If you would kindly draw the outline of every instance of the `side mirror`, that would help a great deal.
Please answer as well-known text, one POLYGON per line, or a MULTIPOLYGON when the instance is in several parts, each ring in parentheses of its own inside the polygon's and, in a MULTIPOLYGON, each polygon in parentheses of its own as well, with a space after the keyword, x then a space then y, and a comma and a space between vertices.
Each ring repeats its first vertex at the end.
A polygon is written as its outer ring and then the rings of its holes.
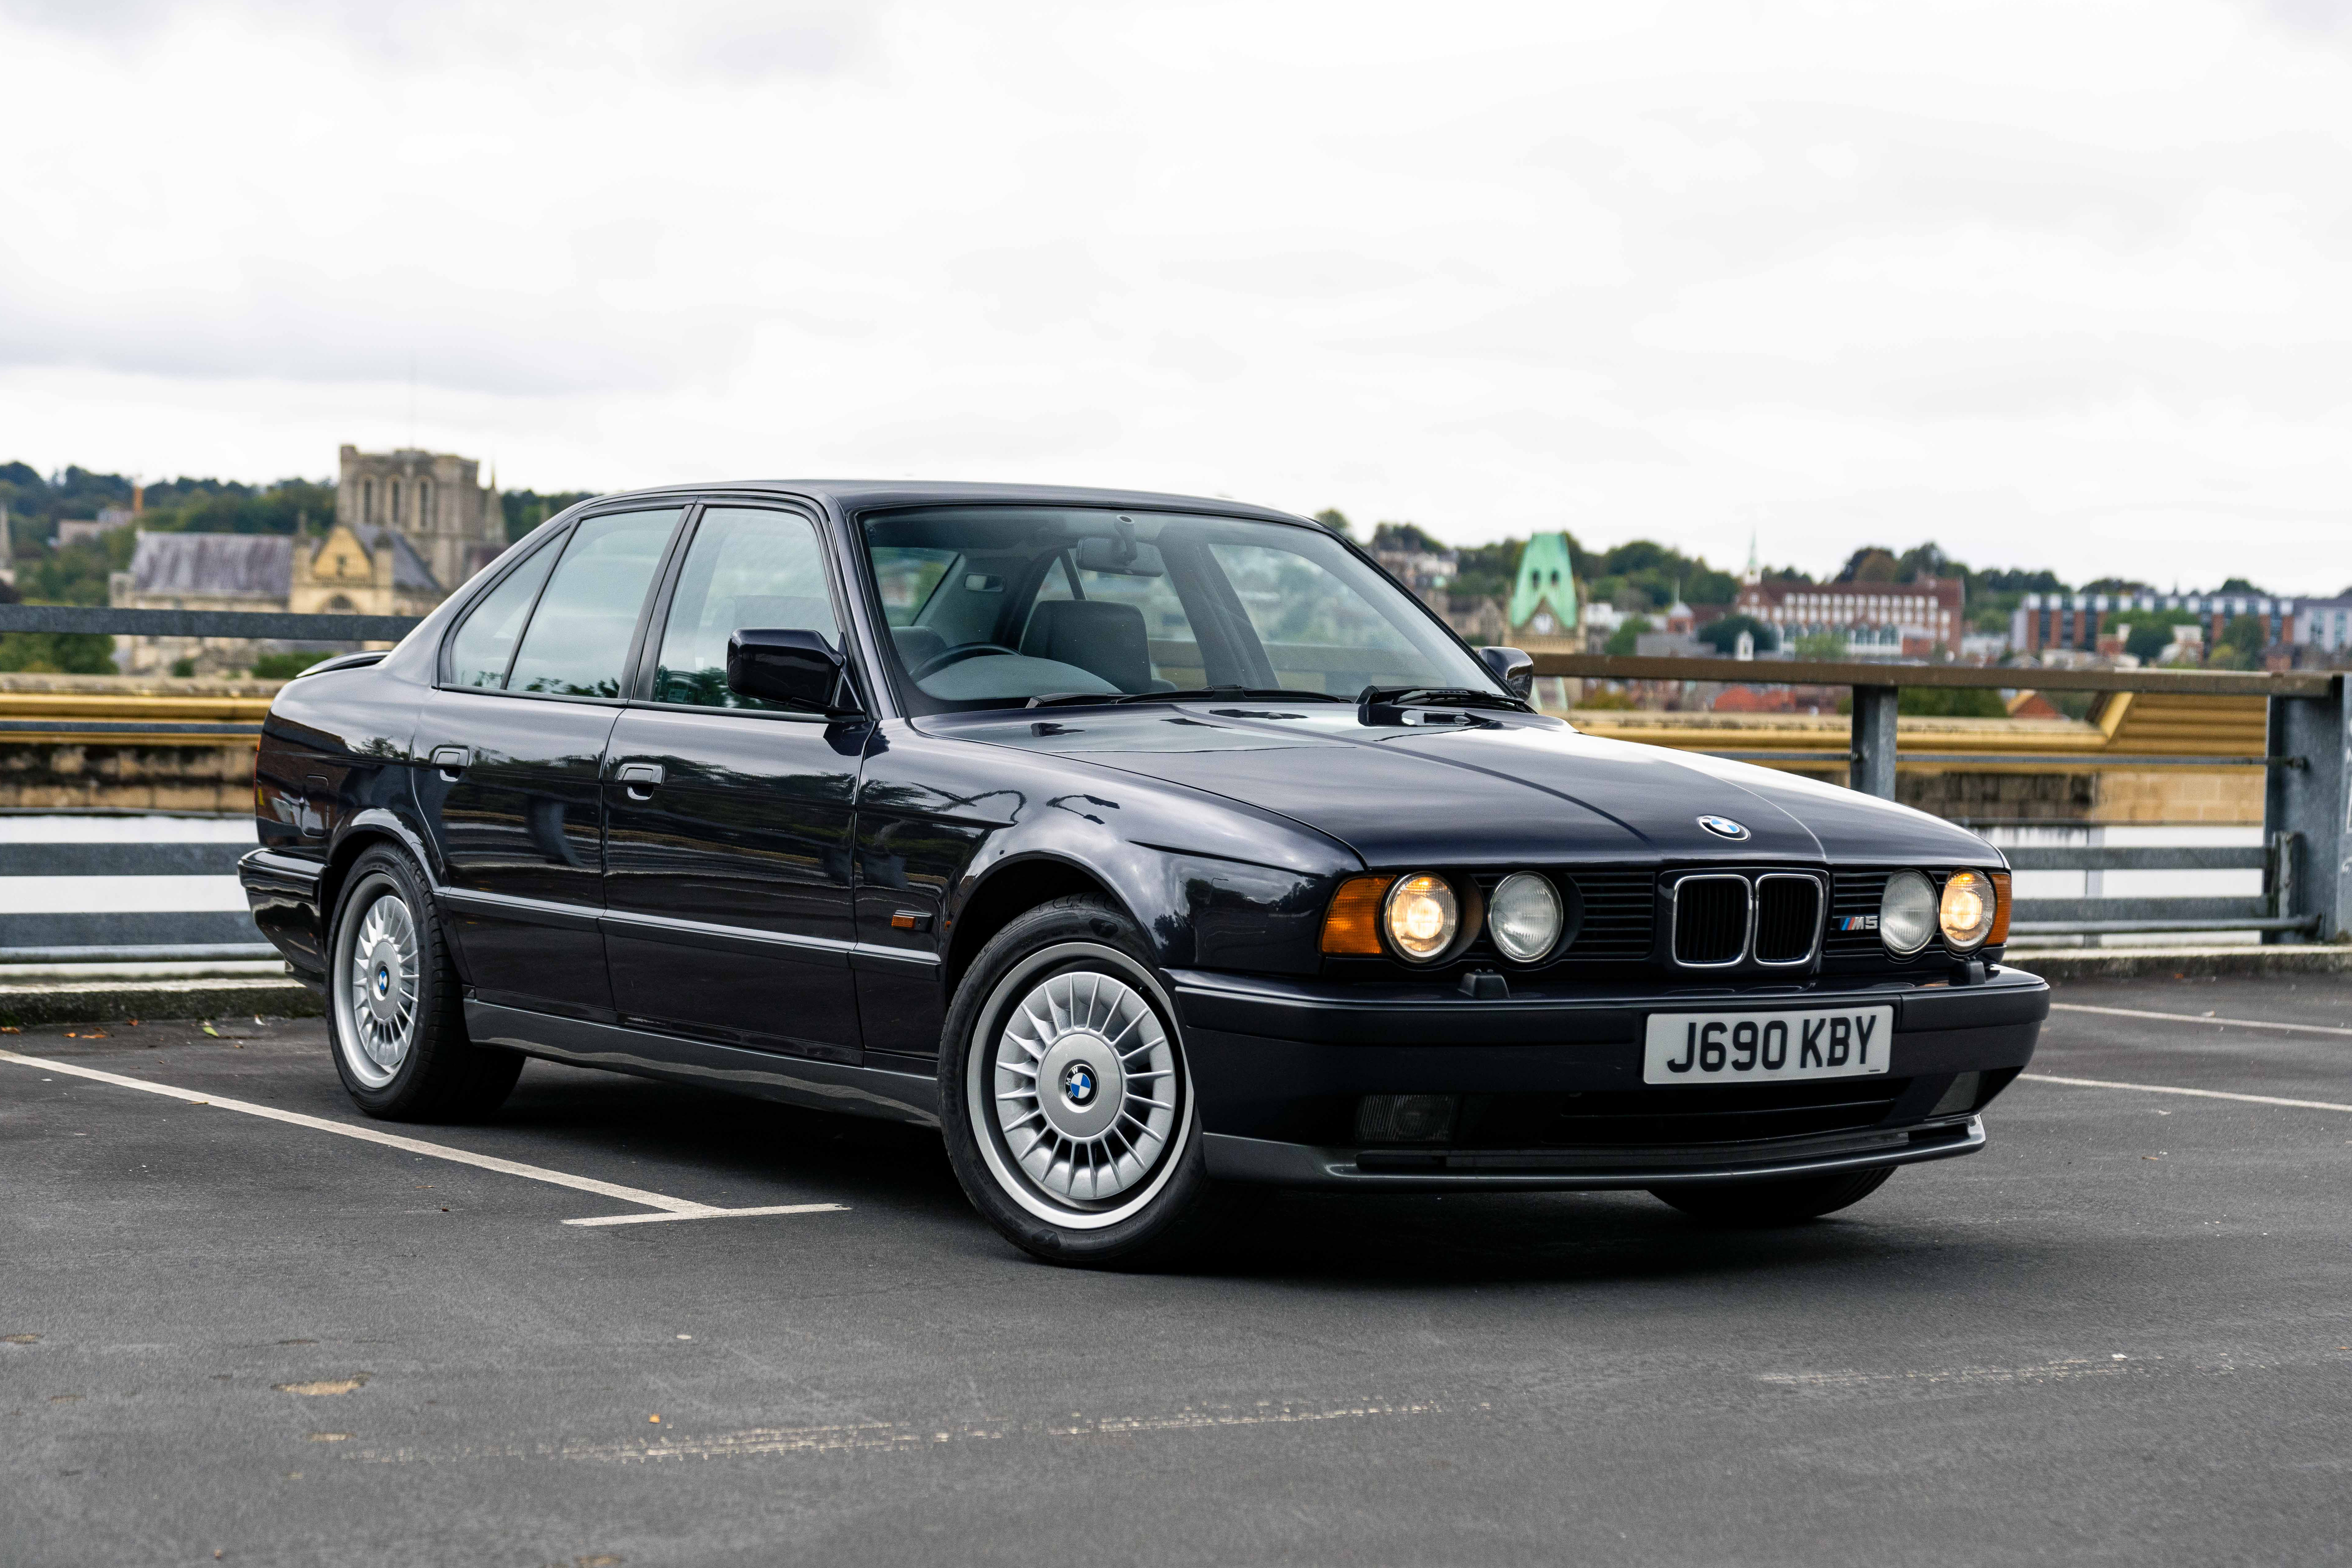
POLYGON ((859 711, 847 688, 845 658, 819 633, 805 629, 746 628, 734 631, 729 641, 726 672, 729 689, 737 695, 841 717, 859 711))
POLYGON ((1503 647, 1481 647, 1476 651, 1483 663, 1513 694, 1524 700, 1530 700, 1535 676, 1533 661, 1529 655, 1519 649, 1503 647))

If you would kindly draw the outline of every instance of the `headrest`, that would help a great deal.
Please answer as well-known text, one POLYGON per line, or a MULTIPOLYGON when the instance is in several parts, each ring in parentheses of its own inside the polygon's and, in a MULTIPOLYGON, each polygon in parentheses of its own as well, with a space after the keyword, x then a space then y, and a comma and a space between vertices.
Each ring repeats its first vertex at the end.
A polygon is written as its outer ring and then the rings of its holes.
POLYGON ((1089 670, 1129 694, 1151 689, 1152 684, 1147 628, 1141 610, 1130 605, 1103 600, 1047 600, 1035 605, 1020 651, 1033 657, 1054 659, 1089 670))

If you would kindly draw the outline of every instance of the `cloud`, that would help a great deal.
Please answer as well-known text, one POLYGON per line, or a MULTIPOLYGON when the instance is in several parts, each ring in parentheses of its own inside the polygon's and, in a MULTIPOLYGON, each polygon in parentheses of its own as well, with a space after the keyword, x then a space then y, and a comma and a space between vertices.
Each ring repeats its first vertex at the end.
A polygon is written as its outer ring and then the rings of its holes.
POLYGON ((2210 580, 2236 570, 2289 584, 2320 569, 2352 489, 2352 48, 2343 5, 2146 0, 2125 25, 2095 0, 1759 10, 1720 0, 1585 7, 1489 0, 1451 9, 1150 0, 961 7, 932 0, 0 0, 12 224, 0 240, 0 421, 28 462, 204 472, 318 471, 341 439, 403 439, 412 360, 428 437, 541 489, 797 468, 1139 484, 1415 520, 1462 542, 1566 524, 1596 545, 1643 534, 1738 560, 1754 525, 1770 559, 1832 566, 1859 541, 1929 533, 1963 557, 2210 580))

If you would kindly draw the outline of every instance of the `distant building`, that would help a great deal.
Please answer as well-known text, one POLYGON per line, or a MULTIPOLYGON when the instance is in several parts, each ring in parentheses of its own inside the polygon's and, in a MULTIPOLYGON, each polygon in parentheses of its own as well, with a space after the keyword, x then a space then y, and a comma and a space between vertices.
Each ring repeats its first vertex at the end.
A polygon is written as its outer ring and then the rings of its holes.
POLYGON ((99 539, 106 533, 134 523, 143 508, 110 507, 102 509, 94 519, 58 519, 54 542, 59 548, 99 539))
POLYGON ((1910 584, 1837 583, 1820 584, 1781 581, 1750 581, 1741 585, 1734 609, 1771 626, 1784 648, 1804 636, 1840 635, 1852 657, 1919 658, 1958 647, 1964 628, 1965 584, 1957 578, 1922 577, 1910 584))
MULTIPOLYGON (((405 538, 387 529, 365 525, 337 525, 321 541, 269 534, 139 532, 129 569, 110 578, 110 605, 116 607, 423 616, 447 596, 418 552, 405 538)), ((204 676, 248 668, 256 647, 247 639, 118 636, 116 663, 127 673, 161 673, 184 658, 204 676)))
POLYGON ((2352 648, 2352 595, 2328 598, 2298 600, 2292 614, 2294 629, 2288 640, 2330 653, 2341 653, 2352 648))
POLYGON ((408 540, 445 594, 462 584, 502 551, 506 542, 504 515, 494 482, 480 484, 478 459, 413 449, 365 454, 348 443, 341 447, 335 521, 341 526, 387 528, 408 540))
MULTIPOLYGON (((296 541, 284 535, 218 533, 138 533, 130 569, 110 574, 109 602, 112 607, 236 611, 283 611, 296 541)), ((219 674, 248 663, 251 645, 244 640, 118 636, 115 663, 128 674, 165 673, 178 658, 193 659, 199 674, 219 674)))
MULTIPOLYGON (((2301 631, 2297 604, 2331 612, 2339 605, 2352 605, 2352 601, 2297 601, 2255 595, 2092 595, 2028 594, 2011 617, 2011 641, 2016 652, 2039 654, 2050 649, 2092 654, 2116 616, 2130 611, 2186 611, 2200 617, 2208 645, 2218 644, 2229 621, 2250 615, 2265 622, 2267 644, 2318 640, 2301 631)), ((2334 636, 2336 622, 2326 620, 2323 629, 2334 636)))

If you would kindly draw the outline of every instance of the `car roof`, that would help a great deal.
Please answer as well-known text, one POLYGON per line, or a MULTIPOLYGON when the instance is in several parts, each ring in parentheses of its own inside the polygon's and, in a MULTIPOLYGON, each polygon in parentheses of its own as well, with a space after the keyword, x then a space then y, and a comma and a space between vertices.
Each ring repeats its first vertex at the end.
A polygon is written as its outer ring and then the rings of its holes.
POLYGON ((1310 521, 1290 513, 1227 500, 1139 490, 1067 486, 976 482, 857 479, 812 480, 759 479, 672 485, 596 497, 598 506, 614 500, 691 494, 763 492, 827 500, 844 513, 903 506, 954 503, 1064 505, 1186 510, 1312 525, 1310 521))

